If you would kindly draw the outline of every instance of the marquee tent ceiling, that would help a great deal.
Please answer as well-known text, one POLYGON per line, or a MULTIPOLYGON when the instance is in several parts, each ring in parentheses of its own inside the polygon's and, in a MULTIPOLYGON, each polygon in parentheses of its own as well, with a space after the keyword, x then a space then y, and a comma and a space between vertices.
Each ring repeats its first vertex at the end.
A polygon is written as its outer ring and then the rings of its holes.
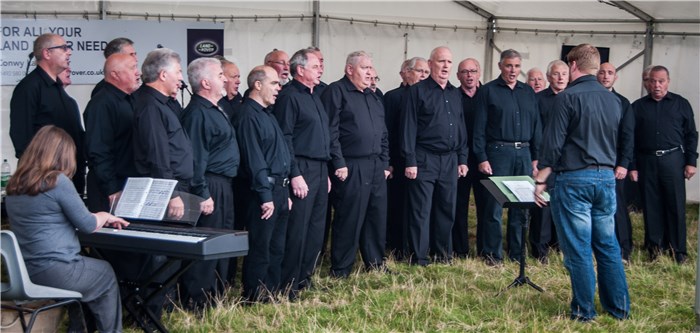
POLYGON ((455 1, 466 6, 473 5, 500 19, 513 18, 525 18, 535 21, 539 18, 545 21, 552 19, 595 20, 624 20, 641 21, 641 17, 649 16, 654 21, 682 20, 700 24, 700 1, 617 1, 599 0, 577 1, 529 1, 487 0, 485 1, 455 1), (637 15, 631 13, 635 8, 638 10, 637 15))

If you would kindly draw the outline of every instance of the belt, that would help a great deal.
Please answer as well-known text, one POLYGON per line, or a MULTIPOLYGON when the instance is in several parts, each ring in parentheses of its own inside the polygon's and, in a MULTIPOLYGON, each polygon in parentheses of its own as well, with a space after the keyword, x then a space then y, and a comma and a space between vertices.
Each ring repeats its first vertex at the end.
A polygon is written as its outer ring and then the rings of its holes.
POLYGON ((516 149, 520 149, 525 147, 529 147, 529 142, 511 142, 497 141, 493 141, 489 143, 492 144, 514 147, 516 149))
POLYGON ((289 183, 289 179, 287 178, 267 177, 270 184, 277 185, 283 187, 287 187, 289 183))
POLYGON ((658 157, 660 157, 668 154, 672 152, 679 151, 677 150, 683 151, 683 146, 680 146, 676 147, 664 150, 647 150, 641 151, 644 153, 648 155, 654 155, 658 157))
POLYGON ((613 170, 613 167, 604 165, 590 165, 586 167, 585 168, 585 169, 600 170, 613 170))

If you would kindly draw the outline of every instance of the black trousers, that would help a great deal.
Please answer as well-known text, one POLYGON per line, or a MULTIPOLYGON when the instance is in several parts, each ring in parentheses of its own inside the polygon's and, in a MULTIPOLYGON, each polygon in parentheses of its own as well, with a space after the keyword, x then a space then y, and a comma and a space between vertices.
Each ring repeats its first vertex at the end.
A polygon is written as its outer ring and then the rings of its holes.
POLYGON ((322 248, 326 222, 326 211, 328 199, 328 173, 327 162, 296 157, 296 161, 300 171, 309 189, 308 195, 302 200, 290 193, 293 205, 290 212, 287 230, 285 252, 282 267, 282 280, 284 284, 284 288, 288 288, 290 292, 294 292, 308 285, 317 263, 322 248))
MULTIPOLYGON (((224 259, 200 261, 195 262, 180 278, 181 294, 181 302, 186 305, 191 299, 195 305, 199 305, 204 304, 209 296, 223 292, 225 275, 228 271, 229 258, 224 259)), ((234 215, 232 181, 230 177, 207 173, 206 172, 205 177, 208 184, 211 197, 214 202, 214 211, 209 215, 201 215, 196 226, 203 227, 233 230, 234 215)))
POLYGON ((650 155, 640 154, 637 160, 644 209, 645 235, 645 247, 650 251, 671 250, 676 254, 687 255, 686 241, 685 203, 686 199, 684 171, 685 163, 684 154, 679 150, 660 157, 650 155))
POLYGON ((409 232, 409 245, 411 253, 411 264, 426 265, 430 263, 430 254, 434 255, 440 261, 450 261, 452 254, 452 230, 455 219, 458 174, 456 153, 439 155, 417 150, 418 171, 417 178, 407 181, 408 204, 407 217, 409 232))
MULTIPOLYGON (((248 213, 249 200, 258 200, 254 197, 250 198, 250 179, 239 176, 234 178, 232 182, 234 215, 234 230, 246 230, 248 213)), ((228 269, 228 273, 226 276, 226 280, 231 286, 235 285, 238 263, 238 257, 229 258, 228 269)))
POLYGON ((469 236, 468 232, 469 218, 468 214, 469 208, 470 193, 473 189, 476 209, 476 215, 477 227, 481 224, 484 201, 484 192, 485 190, 479 180, 486 178, 478 171, 478 165, 469 165, 469 170, 467 176, 458 179, 457 188, 456 206, 455 211, 455 220, 452 231, 452 246, 455 255, 459 257, 467 257, 470 251, 469 246, 469 236))
POLYGON ((248 255, 244 258, 242 275, 243 289, 243 297, 251 302, 264 300, 268 293, 274 294, 279 291, 281 280, 282 263, 284 254, 287 225, 289 214, 288 200, 289 196, 288 188, 277 185, 274 185, 272 193, 275 208, 271 217, 267 220, 261 219, 262 213, 257 193, 250 191, 248 195, 250 196, 247 218, 248 226, 249 250, 248 255))
POLYGON ((86 203, 89 210, 94 213, 102 211, 110 212, 110 206, 108 198, 109 194, 103 194, 100 190, 98 185, 98 181, 94 171, 90 170, 87 175, 87 198, 86 203))
POLYGON ((366 158, 346 158, 346 164, 348 168, 348 176, 343 182, 332 176, 332 190, 335 196, 335 218, 333 222, 331 233, 331 275, 338 277, 345 277, 351 274, 358 246, 366 269, 380 267, 384 264, 384 256, 386 236, 386 224, 387 194, 386 181, 384 175, 384 162, 377 157, 366 158))
POLYGON ((407 231, 405 216, 405 211, 407 203, 405 168, 403 165, 397 165, 393 171, 392 178, 387 180, 387 218, 386 241, 386 249, 393 254, 396 259, 401 260, 408 256, 407 231))
MULTIPOLYGON (((557 238, 555 226, 550 206, 546 206, 544 207, 538 207, 530 209, 529 241, 531 248, 531 255, 538 259, 546 258, 549 254, 550 247, 555 247, 557 244, 557 238)), ((547 181, 547 190, 550 194, 553 193, 555 182, 556 174, 551 174, 547 181)))
MULTIPOLYGON (((517 149, 514 147, 495 144, 489 144, 487 148, 488 160, 492 168, 493 176, 501 176, 532 175, 532 168, 530 152, 528 148, 517 149)), ((482 236, 484 241, 482 250, 479 255, 485 257, 491 257, 498 260, 502 260, 502 231, 501 226, 503 209, 493 196, 487 195, 483 218, 484 218, 484 226, 482 236)), ((508 257, 512 260, 520 260, 522 253, 521 248, 522 236, 522 225, 525 221, 525 215, 523 209, 509 209, 508 214, 507 239, 508 243, 508 257)), ((477 230, 478 234, 483 230, 477 230)))
POLYGON ((631 254, 633 244, 632 241, 632 225, 627 207, 626 192, 625 187, 626 183, 624 179, 622 180, 616 180, 616 192, 617 206, 615 216, 615 227, 616 237, 620 246, 622 258, 628 261, 631 254))

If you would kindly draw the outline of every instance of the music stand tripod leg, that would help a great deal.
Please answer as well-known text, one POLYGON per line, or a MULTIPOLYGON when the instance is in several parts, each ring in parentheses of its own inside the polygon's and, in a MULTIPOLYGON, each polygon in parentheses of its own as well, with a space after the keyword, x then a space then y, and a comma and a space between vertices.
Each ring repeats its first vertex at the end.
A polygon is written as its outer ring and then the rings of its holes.
POLYGON ((501 294, 512 287, 517 287, 525 284, 530 285, 534 289, 542 293, 544 290, 533 282, 527 277, 525 273, 526 259, 526 254, 527 246, 526 248, 527 231, 530 220, 529 210, 524 207, 525 220, 522 225, 521 232, 521 255, 519 265, 519 274, 512 283, 498 293, 497 296, 501 294))

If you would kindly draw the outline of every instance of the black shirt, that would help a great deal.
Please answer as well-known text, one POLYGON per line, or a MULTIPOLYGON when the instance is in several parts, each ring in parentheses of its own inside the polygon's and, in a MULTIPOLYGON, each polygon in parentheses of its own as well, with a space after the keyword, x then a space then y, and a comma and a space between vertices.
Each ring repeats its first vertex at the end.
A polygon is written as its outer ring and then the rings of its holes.
POLYGON ((555 98, 557 95, 550 87, 543 90, 536 94, 536 98, 538 103, 541 123, 542 130, 546 127, 554 105, 555 98))
POLYGON ((93 89, 91 93, 91 98, 95 96, 99 91, 105 87, 106 83, 107 82, 103 79, 97 83, 93 89))
POLYGON ((194 173, 191 183, 191 193, 206 199, 211 197, 205 173, 210 173, 232 178, 236 176, 240 162, 240 155, 235 132, 227 116, 221 108, 199 95, 195 94, 191 98, 182 118, 182 125, 189 137, 192 144, 192 150, 194 161, 194 173))
POLYGON ((401 157, 400 134, 400 121, 402 106, 402 101, 408 90, 409 86, 405 84, 403 84, 395 89, 388 91, 384 96, 385 122, 388 133, 389 148, 390 164, 391 166, 403 168, 404 164, 401 157))
POLYGON ((623 114, 621 103, 618 98, 599 83, 594 75, 584 75, 569 84, 567 88, 556 96, 553 110, 544 133, 538 168, 552 167, 555 172, 580 170, 592 165, 612 167, 616 166, 616 160, 619 128, 623 114))
POLYGON ((487 161, 486 148, 487 144, 495 141, 508 142, 528 142, 532 160, 538 160, 538 147, 541 140, 541 123, 535 94, 531 87, 524 83, 518 81, 512 90, 500 76, 482 87, 478 95, 473 141, 473 147, 478 163, 487 161))
POLYGON ((467 135, 460 90, 448 81, 444 89, 430 76, 410 87, 404 100, 404 105, 401 117, 401 143, 402 151, 407 167, 417 166, 416 149, 420 149, 433 153, 442 154, 455 151, 458 155, 458 163, 466 165, 468 152, 467 135))
POLYGON ((620 100, 623 112, 623 117, 621 121, 618 139, 618 148, 617 161, 616 165, 629 169, 633 168, 634 132, 635 123, 634 114, 632 110, 631 105, 628 99, 612 89, 612 93, 620 100))
POLYGON ((328 84, 322 81, 320 81, 320 83, 314 87, 314 89, 313 94, 318 96, 320 97, 325 89, 328 85, 328 84))
POLYGON ((134 106, 135 111, 133 140, 134 156, 137 172, 141 175, 155 178, 172 179, 178 180, 177 191, 188 192, 189 184, 193 176, 193 162, 192 145, 177 116, 169 97, 164 95, 157 90, 147 85, 140 87, 134 106))
POLYGON ((84 167, 83 146, 84 132, 80 118, 80 111, 77 104, 65 91, 60 79, 53 80, 41 67, 37 67, 17 84, 13 92, 10 103, 10 135, 17 159, 21 156, 35 134, 40 128, 46 125, 54 125, 64 130, 70 135, 77 147, 78 167, 84 167))
POLYGON ((656 150, 665 150, 683 146, 685 157, 685 165, 696 166, 698 155, 697 151, 698 139, 698 133, 696 129, 692 107, 686 99, 674 93, 669 92, 658 102, 648 95, 639 99, 632 104, 633 111, 635 116, 635 154, 648 154, 656 150))
POLYGON ((475 95, 471 97, 465 93, 463 89, 459 88, 462 98, 462 104, 465 123, 467 134, 467 146, 469 149, 468 160, 468 164, 472 166, 477 164, 476 161, 476 157, 473 151, 473 140, 474 124, 479 88, 478 86, 475 95))
MULTIPOLYGON (((324 109, 320 99, 316 94, 312 94, 309 88, 296 80, 292 80, 282 91, 277 98, 274 109, 274 113, 278 121, 292 155, 322 161, 330 161, 330 139, 328 115, 324 109)), ((291 166, 290 176, 295 177, 301 174, 294 159, 291 166)))
POLYGON ((224 111, 231 121, 233 119, 234 115, 240 108, 241 104, 243 100, 241 94, 236 94, 233 99, 228 99, 227 95, 220 99, 218 103, 220 107, 222 107, 224 111))
POLYGON ((330 84, 324 91, 321 98, 325 109, 328 113, 330 124, 331 152, 331 161, 334 169, 338 169, 346 166, 345 158, 356 158, 376 156, 385 162, 384 169, 388 168, 388 137, 384 117, 384 108, 381 101, 369 88, 359 91, 346 75, 343 78, 330 84))
POLYGON ((244 175, 251 180, 251 189, 258 194, 260 204, 273 201, 272 191, 273 187, 267 177, 279 179, 288 177, 292 156, 277 121, 271 111, 263 108, 258 102, 246 97, 241 108, 237 134, 240 147, 244 175))
POLYGON ((105 83, 99 92, 92 97, 87 106, 83 115, 86 128, 86 150, 89 168, 96 176, 100 192, 109 195, 121 191, 128 177, 137 176, 133 158, 133 146, 132 139, 134 115, 132 97, 109 83, 105 83))

